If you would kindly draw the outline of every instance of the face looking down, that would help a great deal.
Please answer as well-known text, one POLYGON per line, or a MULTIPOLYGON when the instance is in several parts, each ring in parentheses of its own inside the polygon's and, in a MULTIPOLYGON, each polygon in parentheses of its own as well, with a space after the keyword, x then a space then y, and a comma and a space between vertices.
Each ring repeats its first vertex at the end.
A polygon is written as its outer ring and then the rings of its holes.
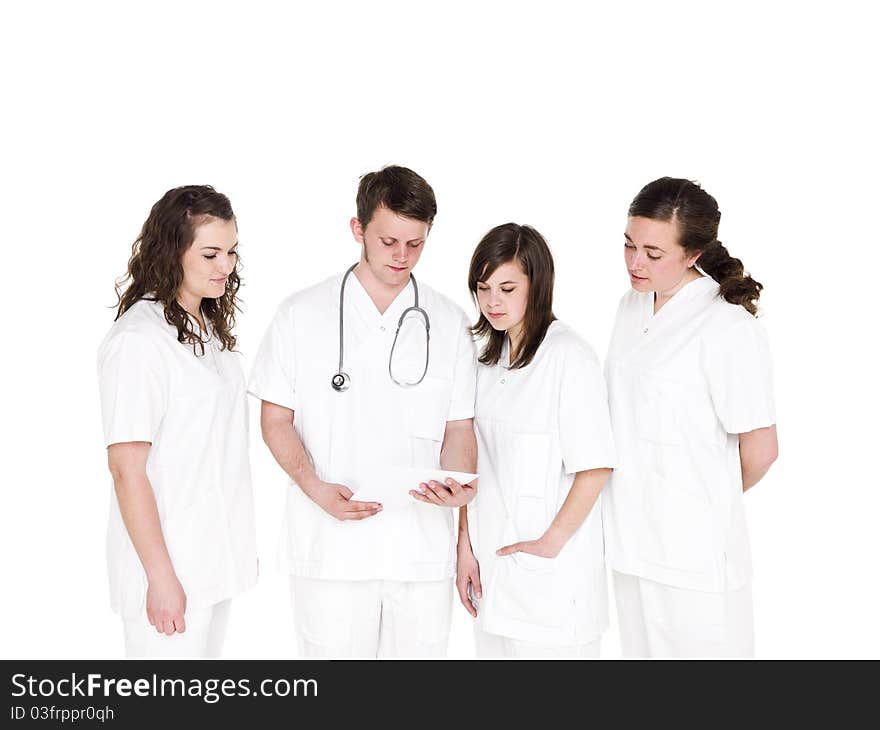
POLYGON ((409 281, 410 273, 417 263, 422 253, 430 228, 427 222, 401 216, 382 205, 375 210, 369 223, 364 227, 357 218, 352 218, 351 223, 352 232, 356 240, 364 246, 362 260, 370 277, 387 287, 400 288, 409 281))
POLYGON ((235 269, 238 259, 238 234, 235 220, 226 220, 208 216, 203 222, 196 226, 193 244, 186 250, 181 258, 183 277, 178 296, 185 309, 192 312, 197 310, 203 298, 221 298, 225 292, 228 277, 235 269))
POLYGON ((512 341, 516 341, 521 333, 528 303, 529 281, 518 260, 513 260, 500 265, 487 279, 478 281, 477 288, 477 299, 481 311, 494 329, 507 332, 512 341))
POLYGON ((701 275, 693 267, 699 256, 699 252, 690 256, 679 243, 678 227, 674 220, 660 221, 642 217, 630 217, 625 232, 625 260, 632 287, 639 292, 655 291, 659 297, 667 299, 687 283, 701 275))

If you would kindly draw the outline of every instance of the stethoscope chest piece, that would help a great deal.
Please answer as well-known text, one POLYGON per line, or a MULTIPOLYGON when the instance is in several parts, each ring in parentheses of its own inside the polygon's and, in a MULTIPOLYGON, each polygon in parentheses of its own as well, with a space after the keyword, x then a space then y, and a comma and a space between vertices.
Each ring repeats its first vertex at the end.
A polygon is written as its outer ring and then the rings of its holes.
POLYGON ((333 375, 331 382, 331 387, 337 392, 343 392, 349 389, 350 383, 350 378, 347 373, 340 371, 333 375))

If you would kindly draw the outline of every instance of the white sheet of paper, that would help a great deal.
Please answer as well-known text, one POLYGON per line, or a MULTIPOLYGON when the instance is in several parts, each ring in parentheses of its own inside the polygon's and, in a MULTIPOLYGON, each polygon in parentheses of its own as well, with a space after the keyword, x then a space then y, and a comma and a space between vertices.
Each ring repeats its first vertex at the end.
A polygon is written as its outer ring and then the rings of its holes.
POLYGON ((387 467, 365 475, 359 479, 360 485, 353 495, 351 500, 381 503, 385 509, 405 506, 415 501, 408 491, 420 489, 418 484, 432 480, 444 483, 445 478, 451 478, 462 484, 468 484, 477 478, 478 474, 435 469, 387 467))

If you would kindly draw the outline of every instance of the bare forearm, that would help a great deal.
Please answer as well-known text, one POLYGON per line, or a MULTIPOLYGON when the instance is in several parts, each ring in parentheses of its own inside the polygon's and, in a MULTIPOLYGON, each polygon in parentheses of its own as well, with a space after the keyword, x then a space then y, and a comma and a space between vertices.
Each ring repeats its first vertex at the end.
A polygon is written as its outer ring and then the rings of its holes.
POLYGON ((314 467, 298 434, 292 423, 278 422, 263 425, 263 437, 277 463, 300 488, 306 491, 308 487, 318 480, 314 467))
POLYGON ((139 474, 122 474, 114 476, 114 486, 124 524, 149 581, 175 574, 163 535, 154 493, 146 473, 139 474))
POLYGON ((440 457, 441 467, 446 470, 450 470, 471 473, 475 473, 477 462, 477 450, 476 439, 472 428, 463 428, 452 432, 448 432, 444 440, 440 457))
POLYGON ((470 537, 468 527, 468 514, 467 512, 468 506, 466 505, 459 508, 458 544, 460 549, 466 547, 471 550, 470 537))
POLYGON ((743 491, 747 490, 759 482, 766 474, 778 455, 778 442, 775 424, 774 426, 759 429, 739 435, 739 446, 743 491))
POLYGON ((758 483, 766 474, 769 471, 770 463, 749 464, 744 461, 741 461, 743 489, 744 492, 758 483))
POLYGON ((563 504, 547 531, 547 537, 561 548, 579 528, 591 511, 612 470, 605 468, 578 472, 563 504))

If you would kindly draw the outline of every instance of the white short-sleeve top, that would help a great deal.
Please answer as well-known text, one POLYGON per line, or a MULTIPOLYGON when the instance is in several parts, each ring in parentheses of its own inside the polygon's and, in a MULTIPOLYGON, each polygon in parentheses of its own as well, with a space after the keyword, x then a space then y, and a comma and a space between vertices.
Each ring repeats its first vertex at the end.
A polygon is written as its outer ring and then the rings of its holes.
MULTIPOLYGON (((156 500, 162 531, 174 569, 187 595, 187 608, 205 607, 230 598, 255 584, 257 577, 257 557, 253 500, 248 455, 248 425, 245 381, 238 353, 220 349, 220 342, 213 337, 205 344, 203 356, 177 340, 177 329, 166 321, 162 303, 140 299, 114 323, 98 350, 98 375, 106 446, 134 441, 151 443, 146 470, 156 500)), ((116 494, 112 494, 107 546, 112 609, 124 615, 136 615, 144 611, 147 579, 122 520, 116 494)))
MULTIPOLYGON (((259 399, 293 409, 295 427, 313 463, 317 476, 325 482, 343 484, 355 493, 390 467, 437 469, 447 421, 473 418, 475 386, 475 349, 463 310, 419 281, 419 304, 430 317, 429 367, 421 384, 402 388, 389 377, 389 356, 400 316, 414 301, 413 285, 407 285, 381 315, 355 274, 347 278, 344 301, 344 370, 352 377, 349 389, 341 394, 331 388, 331 379, 338 369, 340 287, 343 278, 340 274, 283 300, 265 335, 252 370, 249 391, 259 399)), ((386 508, 377 515, 358 521, 340 521, 325 512, 290 481, 285 528, 289 571, 299 576, 336 580, 438 580, 454 575, 456 550, 453 510, 417 502, 398 508, 386 508)), ((395 373, 414 373, 417 380, 424 366, 424 342, 422 325, 406 320, 395 353, 395 373)))
POLYGON ((621 300, 606 363, 610 408, 618 452, 618 465, 605 491, 604 510, 608 563, 615 570, 683 588, 714 592, 737 588, 749 582, 751 567, 743 506, 738 434, 775 424, 769 349, 763 325, 742 307, 721 299, 718 284, 707 276, 687 283, 654 315, 654 294, 629 291, 621 300))
POLYGON ((496 366, 479 365, 475 424, 478 443, 479 487, 475 498, 468 508, 468 524, 474 551, 480 565, 483 598, 478 608, 477 624, 486 632, 549 645, 574 645, 594 641, 608 625, 607 600, 600 501, 596 503, 585 521, 554 560, 521 553, 497 558, 495 551, 506 544, 540 538, 563 505, 577 472, 614 466, 615 456, 604 383, 600 363, 590 346, 561 321, 552 322, 532 361, 524 368, 510 369, 507 341, 496 366))

